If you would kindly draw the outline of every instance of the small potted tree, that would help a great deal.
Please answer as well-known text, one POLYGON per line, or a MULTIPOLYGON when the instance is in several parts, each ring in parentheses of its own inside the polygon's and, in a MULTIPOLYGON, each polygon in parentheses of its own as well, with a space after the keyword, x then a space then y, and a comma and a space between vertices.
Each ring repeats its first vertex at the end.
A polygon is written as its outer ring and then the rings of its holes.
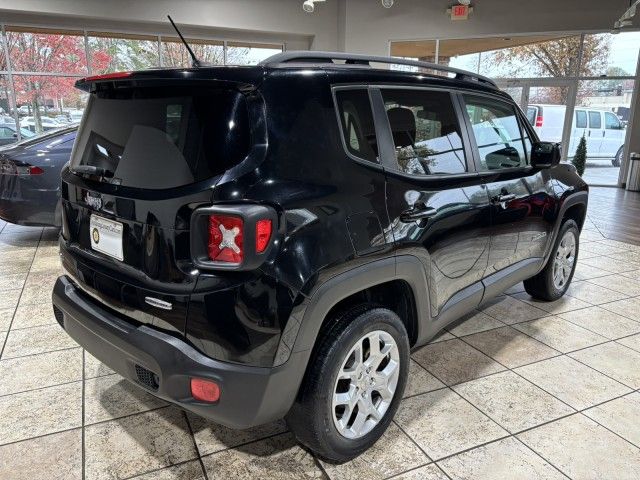
POLYGON ((583 136, 580 140, 573 158, 572 163, 576 168, 578 175, 583 176, 586 167, 587 149, 586 142, 586 138, 583 136))

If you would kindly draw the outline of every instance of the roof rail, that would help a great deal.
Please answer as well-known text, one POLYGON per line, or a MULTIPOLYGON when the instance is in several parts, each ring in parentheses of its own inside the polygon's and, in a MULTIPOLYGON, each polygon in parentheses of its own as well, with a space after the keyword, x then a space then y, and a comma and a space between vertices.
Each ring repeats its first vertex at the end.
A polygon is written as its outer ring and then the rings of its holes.
POLYGON ((371 62, 376 63, 404 65, 452 73, 456 74, 455 78, 461 80, 468 80, 487 84, 497 88, 496 83, 489 78, 475 73, 455 68, 432 63, 395 57, 373 56, 340 52, 312 51, 288 51, 282 53, 276 54, 260 62, 260 65, 273 67, 288 63, 300 62, 301 63, 334 63, 333 60, 344 60, 346 65, 363 66, 371 66, 371 62))

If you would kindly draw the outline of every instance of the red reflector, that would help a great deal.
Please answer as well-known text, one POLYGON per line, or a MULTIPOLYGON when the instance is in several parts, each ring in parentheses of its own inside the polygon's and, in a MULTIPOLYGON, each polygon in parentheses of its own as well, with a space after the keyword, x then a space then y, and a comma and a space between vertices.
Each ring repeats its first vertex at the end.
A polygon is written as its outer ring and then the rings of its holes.
POLYGON ((127 78, 131 76, 133 72, 129 71, 123 72, 116 72, 100 75, 85 77, 81 82, 88 82, 106 80, 111 80, 122 79, 127 78))
POLYGON ((209 380, 200 379, 196 378, 192 378, 190 382, 191 394, 195 400, 213 403, 218 401, 220 397, 220 389, 217 383, 209 380))
POLYGON ((29 166, 28 169, 28 174, 31 175, 39 175, 44 173, 44 170, 41 168, 37 166, 29 166))
POLYGON ((259 220, 256 224, 256 252, 260 253, 264 252, 269 242, 271 236, 272 230, 272 221, 269 219, 259 220))
POLYGON ((543 125, 543 116, 540 115, 536 117, 535 126, 538 127, 542 127, 543 125))
POLYGON ((209 218, 209 229, 208 252, 209 258, 214 261, 239 264, 243 261, 243 220, 238 217, 219 215, 211 215, 209 218))

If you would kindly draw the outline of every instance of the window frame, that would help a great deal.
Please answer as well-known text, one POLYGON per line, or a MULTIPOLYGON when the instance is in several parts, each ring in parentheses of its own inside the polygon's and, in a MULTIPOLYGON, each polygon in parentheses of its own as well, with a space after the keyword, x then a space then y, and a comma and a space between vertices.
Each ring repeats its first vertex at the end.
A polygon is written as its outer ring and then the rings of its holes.
POLYGON ((498 94, 473 90, 465 89, 459 91, 459 101, 465 113, 463 117, 472 145, 473 156, 475 164, 475 169, 478 175, 483 176, 495 176, 503 173, 518 172, 524 172, 533 170, 529 153, 524 142, 525 133, 532 145, 540 141, 533 128, 529 123, 527 118, 518 105, 511 99, 505 98, 498 94), (464 99, 464 95, 469 95, 479 97, 485 97, 493 101, 497 101, 509 106, 513 110, 517 120, 520 132, 520 137, 522 142, 525 155, 526 164, 518 167, 504 168, 492 170, 483 170, 480 158, 480 154, 473 131, 473 126, 470 120, 466 114, 466 103, 464 99))
POLYGON ((372 97, 372 90, 370 86, 365 84, 348 84, 344 85, 332 85, 331 92, 336 121, 337 121, 338 132, 343 152, 347 156, 358 163, 371 167, 382 170, 384 162, 381 147, 379 126, 376 118, 376 114, 372 97), (336 93, 347 90, 364 90, 367 92, 376 135, 376 142, 378 149, 378 162, 373 162, 367 159, 355 155, 350 151, 346 141, 346 132, 344 131, 339 104, 336 93))
POLYGON ((436 183, 445 179, 465 179, 477 177, 474 155, 462 113, 456 89, 430 85, 426 86, 421 86, 401 84, 377 84, 371 86, 372 92, 371 96, 374 104, 374 117, 382 164, 384 164, 386 173, 412 180, 436 183), (403 171, 397 161, 395 145, 382 94, 383 89, 410 90, 444 92, 449 94, 460 129, 461 136, 465 157, 466 173, 453 173, 422 175, 411 174, 403 171))

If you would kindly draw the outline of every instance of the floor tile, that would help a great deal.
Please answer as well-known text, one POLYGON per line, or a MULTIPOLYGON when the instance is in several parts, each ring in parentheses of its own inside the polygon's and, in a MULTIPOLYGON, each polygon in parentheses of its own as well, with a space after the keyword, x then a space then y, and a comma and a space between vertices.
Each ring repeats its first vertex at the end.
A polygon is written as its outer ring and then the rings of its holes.
POLYGON ((618 260, 605 256, 604 256, 580 260, 585 265, 594 267, 613 273, 620 273, 640 269, 640 264, 633 262, 618 260))
MULTIPOLYGON (((13 309, 17 306, 21 293, 22 289, 12 289, 10 290, 6 290, 1 292, 0 297, 0 309, 13 309)), ((1 272, 0 276, 2 276, 1 272)))
POLYGON ((509 368, 514 368, 518 366, 548 358, 560 354, 559 352, 511 327, 505 327, 479 333, 465 337, 464 341, 470 344, 490 357, 509 368))
POLYGON ((515 438, 512 437, 497 441, 443 460, 437 464, 453 479, 468 480, 527 480, 531 479, 544 480, 566 479, 564 475, 526 446, 515 438))
POLYGON ((20 300, 20 305, 36 304, 41 305, 45 305, 51 303, 51 296, 54 285, 59 275, 56 273, 36 273, 30 272, 25 283, 20 300))
POLYGON ((532 320, 546 316, 548 313, 525 302, 519 300, 511 296, 501 296, 492 300, 481 308, 483 312, 507 324, 512 324, 524 321, 532 320))
POLYGON ((455 338, 452 334, 448 332, 443 330, 432 339, 428 342, 431 344, 432 343, 436 343, 448 340, 455 338))
POLYGON ((415 352, 412 356, 417 362, 440 380, 449 385, 463 382, 505 369, 504 367, 482 353, 458 339, 455 339, 428 345, 415 352))
POLYGON ((586 281, 577 281, 571 283, 566 293, 567 295, 572 297, 594 305, 615 301, 627 298, 627 295, 586 281))
MULTIPOLYGON (((0 291, 13 290, 22 288, 26 279, 26 273, 13 273, 15 274, 1 275, 0 278, 0 291)), ((0 252, 4 252, 0 246, 0 252)))
POLYGON ((638 478, 640 469, 640 450, 583 415, 577 414, 523 433, 518 436, 523 442, 564 473, 574 480, 615 479, 627 479, 638 478))
POLYGON ((615 274, 605 277, 600 277, 588 280, 588 282, 608 288, 630 296, 640 296, 640 281, 633 280, 626 277, 621 274, 615 274))
POLYGON ((81 428, 68 431, 40 437, 6 445, 0 447, 0 478, 14 480, 55 479, 66 480, 82 480, 82 437, 81 428))
POLYGON ((404 397, 407 397, 432 391, 446 386, 417 363, 411 359, 409 371, 409 378, 408 378, 404 393, 404 397))
POLYGON ((211 478, 230 480, 245 480, 250 478, 275 480, 286 479, 319 479, 324 476, 310 454, 299 446, 290 434, 284 434, 250 444, 240 449, 229 450, 206 456, 202 458, 206 470, 211 478))
POLYGON ((404 431, 424 450, 431 459, 436 460, 490 441, 506 436, 507 432, 464 399, 449 389, 444 389, 403 400, 394 419, 404 431))
POLYGON ((520 294, 516 294, 515 297, 546 312, 546 315, 555 314, 585 308, 591 306, 591 304, 579 299, 566 295, 555 301, 547 301, 535 299, 525 293, 520 294))
POLYGON ((389 477, 426 464, 430 462, 429 458, 424 454, 399 427, 392 423, 387 430, 374 446, 355 459, 342 465, 337 465, 321 461, 325 471, 331 480, 358 480, 365 478, 372 480, 382 480, 389 477))
POLYGON ((81 426, 82 422, 81 414, 82 410, 82 387, 81 382, 74 383, 0 397, 0 445, 73 428, 81 426))
POLYGON ((640 334, 636 334, 628 337, 618 339, 616 342, 620 344, 624 345, 638 352, 640 352, 640 334))
POLYGON ((597 306, 564 313, 557 315, 561 318, 609 339, 615 339, 640 332, 640 323, 627 318, 605 309, 597 306))
POLYGON ((12 330, 47 325, 52 325, 57 323, 53 311, 51 302, 49 302, 38 304, 22 304, 21 301, 16 310, 12 326, 12 330))
POLYGON ((611 272, 604 270, 584 264, 582 259, 579 259, 575 270, 573 280, 585 280, 605 276, 611 275, 611 272))
POLYGON ((561 356, 515 369, 515 372, 524 377, 544 390, 578 410, 586 408, 630 392, 630 388, 586 366, 567 356, 561 356))
POLYGON ((31 273, 44 272, 50 273, 57 272, 62 276, 62 268, 59 256, 50 256, 38 257, 36 256, 33 261, 30 271, 31 273))
POLYGON ((602 308, 611 311, 620 315, 625 316, 631 319, 640 320, 640 297, 634 297, 602 305, 602 308))
POLYGON ((86 351, 84 352, 85 360, 84 358, 85 366, 85 379, 86 379, 108 375, 115 373, 115 372, 90 354, 90 353, 86 351))
POLYGON ((205 476, 199 460, 194 460, 178 465, 165 468, 135 477, 135 480, 205 480, 205 476))
POLYGON ((640 353, 614 342, 604 344, 595 346, 570 354, 571 357, 615 379, 622 383, 635 389, 640 388, 640 353))
POLYGON ((50 325, 10 331, 8 335, 2 359, 11 358, 64 349, 77 347, 79 345, 57 324, 50 325))
POLYGON ((512 287, 511 287, 504 292, 505 294, 510 295, 523 292, 526 291, 522 282, 512 287))
POLYGON ((33 259, 32 254, 26 257, 20 256, 7 256, 6 254, 0 257, 0 275, 22 274, 26 274, 29 270, 31 266, 33 259))
POLYGON ((564 353, 572 351, 608 341, 606 338, 569 322, 558 317, 547 317, 542 319, 515 325, 513 327, 530 336, 551 347, 564 353))
POLYGON ((640 447, 640 392, 635 392, 630 394, 592 408, 583 413, 600 424, 616 433, 635 445, 640 447))
POLYGON ((572 413, 574 410, 534 385, 512 372, 508 371, 500 373, 455 386, 454 390, 507 430, 513 433, 529 428, 572 413))
POLYGON ((0 360, 0 395, 5 395, 82 380, 82 348, 71 349, 16 358, 0 360))
POLYGON ((412 470, 393 477, 389 480, 449 480, 449 479, 436 464, 431 464, 429 465, 412 470))
POLYGON ((119 375, 116 374, 85 380, 85 425, 121 417, 154 409, 167 405, 164 401, 146 392, 140 387, 126 380, 119 375))
POLYGON ((8 331, 12 322, 15 310, 12 308, 0 310, 0 331, 8 331))
POLYGON ((584 252, 588 252, 596 254, 600 256, 619 252, 619 248, 614 246, 603 243, 597 242, 591 242, 580 246, 580 257, 580 259, 584 258, 581 255, 584 252))
POLYGON ((504 323, 480 311, 475 311, 463 317, 447 328, 454 335, 459 337, 476 333, 504 326, 504 323))
POLYGON ((212 422, 192 413, 187 413, 188 417, 198 449, 201 455, 206 455, 273 436, 287 431, 286 423, 283 420, 243 430, 234 430, 212 422))
POLYGON ((86 479, 124 478, 162 468, 197 457, 193 441, 189 432, 183 413, 176 408, 170 407, 89 426, 85 429, 86 479))

